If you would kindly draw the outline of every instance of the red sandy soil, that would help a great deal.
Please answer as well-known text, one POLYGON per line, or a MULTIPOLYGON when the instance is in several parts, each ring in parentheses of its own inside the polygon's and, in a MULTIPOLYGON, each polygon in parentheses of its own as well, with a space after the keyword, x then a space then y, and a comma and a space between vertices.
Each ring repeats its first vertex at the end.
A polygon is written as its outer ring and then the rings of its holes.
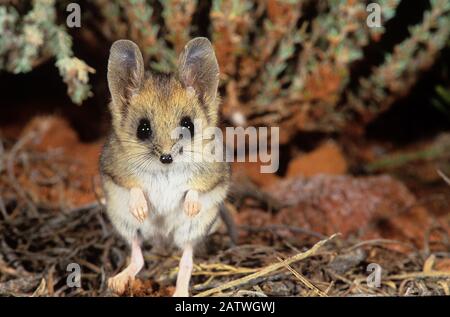
POLYGON ((343 153, 339 146, 333 141, 327 141, 319 146, 316 150, 297 157, 290 162, 287 173, 287 177, 306 176, 306 177, 320 174, 339 175, 347 173, 348 165, 343 153))
MULTIPOLYGON (((70 207, 75 207, 90 203, 96 200, 96 194, 99 190, 98 169, 98 162, 102 141, 91 143, 84 143, 80 141, 76 133, 64 119, 56 116, 38 116, 33 119, 24 127, 20 133, 20 137, 36 132, 39 136, 36 142, 32 142, 30 146, 36 151, 44 153, 51 151, 60 151, 61 161, 69 162, 68 168, 65 172, 70 183, 65 186, 63 194, 66 201, 70 207)), ((61 198, 61 189, 53 186, 39 186, 29 181, 25 175, 19 173, 18 177, 23 186, 34 187, 34 192, 38 201, 51 203, 57 201, 61 198)), ((48 175, 41 175, 49 177, 52 172, 48 171, 48 175)))
MULTIPOLYGON (((380 238, 390 238, 412 243, 418 247, 423 247, 425 233, 430 229, 439 225, 449 232, 448 215, 439 217, 434 216, 424 207, 420 205, 415 197, 402 183, 387 175, 366 177, 336 176, 323 174, 307 178, 289 178, 273 185, 268 190, 272 196, 289 206, 274 214, 266 213, 253 209, 246 209, 238 214, 238 222, 258 226, 267 225, 273 223, 280 223, 291 226, 295 226, 328 235, 339 232, 346 236, 356 233, 361 239, 380 238)), ((431 242, 443 240, 439 232, 434 232, 430 237, 431 242)), ((407 251, 402 247, 397 249, 407 251)))

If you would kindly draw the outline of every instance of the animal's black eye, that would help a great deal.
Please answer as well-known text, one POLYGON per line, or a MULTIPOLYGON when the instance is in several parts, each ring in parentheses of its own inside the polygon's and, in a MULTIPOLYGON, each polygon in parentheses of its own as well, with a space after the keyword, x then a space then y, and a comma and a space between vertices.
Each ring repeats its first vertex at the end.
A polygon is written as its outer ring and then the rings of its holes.
POLYGON ((180 125, 182 128, 183 129, 188 129, 190 133, 191 139, 194 135, 194 125, 190 117, 183 117, 181 120, 180 125))
POLYGON ((138 139, 144 141, 150 138, 152 134, 152 132, 150 122, 148 119, 141 119, 139 122, 139 124, 137 130, 137 135, 138 139))

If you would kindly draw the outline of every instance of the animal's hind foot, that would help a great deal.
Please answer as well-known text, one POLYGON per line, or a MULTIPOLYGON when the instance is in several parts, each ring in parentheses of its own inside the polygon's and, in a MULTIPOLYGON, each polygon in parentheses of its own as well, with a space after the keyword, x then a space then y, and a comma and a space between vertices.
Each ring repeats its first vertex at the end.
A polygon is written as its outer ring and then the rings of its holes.
POLYGON ((134 278, 125 268, 125 270, 116 275, 116 276, 109 278, 107 283, 109 289, 118 295, 122 295, 130 284, 134 279, 134 278))

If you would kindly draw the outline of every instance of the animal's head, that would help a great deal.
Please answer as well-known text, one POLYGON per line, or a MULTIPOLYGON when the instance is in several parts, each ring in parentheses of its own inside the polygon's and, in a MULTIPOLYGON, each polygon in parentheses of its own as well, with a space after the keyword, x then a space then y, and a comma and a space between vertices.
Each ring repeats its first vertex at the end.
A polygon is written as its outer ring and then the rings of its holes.
POLYGON ((110 109, 112 116, 114 133, 132 161, 140 161, 142 166, 160 168, 164 165, 170 166, 184 160, 195 151, 192 146, 187 151, 188 145, 204 143, 195 136, 202 135, 202 131, 194 128, 194 122, 199 124, 204 129, 217 126, 219 99, 217 95, 219 76, 219 67, 210 41, 205 38, 196 38, 187 43, 179 58, 177 73, 169 75, 153 74, 146 76, 144 69, 143 57, 137 45, 130 40, 119 40, 112 45, 108 64, 108 84, 112 98, 110 109))

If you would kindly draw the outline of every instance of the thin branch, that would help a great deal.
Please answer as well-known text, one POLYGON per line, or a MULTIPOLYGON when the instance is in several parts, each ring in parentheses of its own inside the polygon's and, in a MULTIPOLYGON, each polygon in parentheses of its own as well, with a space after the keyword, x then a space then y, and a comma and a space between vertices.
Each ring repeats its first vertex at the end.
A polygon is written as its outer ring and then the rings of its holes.
POLYGON ((251 274, 241 278, 231 281, 220 286, 203 292, 196 295, 195 297, 202 297, 209 296, 215 293, 217 293, 230 288, 239 286, 259 277, 267 275, 295 262, 303 260, 316 254, 319 249, 325 244, 335 238, 339 234, 333 234, 332 236, 324 240, 322 240, 317 243, 310 249, 308 251, 297 254, 281 262, 270 265, 263 268, 257 272, 251 274))
POLYGON ((450 178, 443 173, 440 169, 437 169, 437 172, 443 179, 449 186, 450 184, 450 178))

